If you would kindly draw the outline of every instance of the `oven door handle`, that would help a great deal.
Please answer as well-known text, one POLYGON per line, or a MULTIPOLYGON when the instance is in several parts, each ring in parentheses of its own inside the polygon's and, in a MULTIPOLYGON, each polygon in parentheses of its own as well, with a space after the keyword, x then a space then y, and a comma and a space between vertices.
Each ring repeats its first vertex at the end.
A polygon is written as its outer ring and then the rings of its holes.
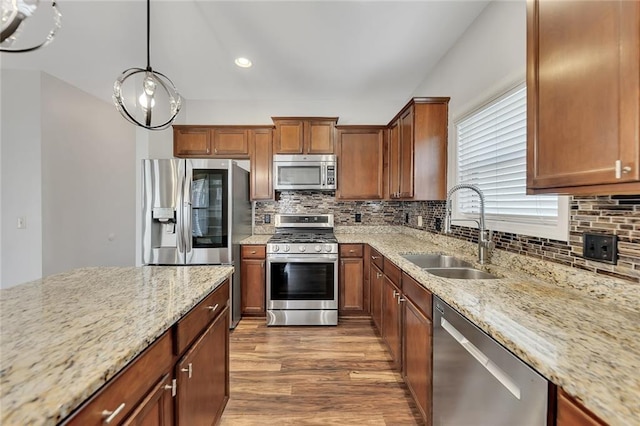
POLYGON ((270 263, 338 263, 338 256, 327 257, 313 256, 314 257, 308 256, 310 257, 267 257, 267 262, 270 263))

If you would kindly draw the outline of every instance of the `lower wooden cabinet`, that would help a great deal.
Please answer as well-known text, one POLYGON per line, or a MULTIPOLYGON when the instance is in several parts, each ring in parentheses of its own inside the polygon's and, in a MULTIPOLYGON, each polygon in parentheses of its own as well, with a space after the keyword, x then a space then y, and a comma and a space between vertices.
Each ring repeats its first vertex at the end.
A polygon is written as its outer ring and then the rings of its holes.
POLYGON ((590 412, 577 401, 567 394, 562 389, 558 388, 556 419, 556 426, 602 426, 607 424, 590 412))
POLYGON ((243 245, 241 251, 241 311, 243 316, 256 316, 261 317, 266 315, 266 245, 243 245))
POLYGON ((370 269, 371 309, 371 314, 374 324, 379 331, 382 331, 382 296, 384 276, 381 270, 375 263, 371 262, 370 269))
POLYGON ((384 275, 382 287, 382 328, 381 332, 383 339, 387 345, 391 354, 393 361, 397 368, 401 366, 401 312, 399 299, 401 295, 399 288, 392 282, 390 278, 384 275))
POLYGON ((211 425, 220 418, 228 400, 229 396, 228 365, 228 351, 229 343, 228 338, 229 308, 225 307, 222 312, 185 354, 175 366, 175 375, 177 382, 176 409, 176 417, 178 425, 211 425))
POLYGON ((229 281, 227 280, 192 309, 66 419, 62 421, 62 425, 95 426, 120 424, 134 426, 195 425, 213 425, 219 420, 229 397, 229 354, 228 350, 229 326, 229 281), (180 357, 179 361, 174 365, 176 357, 180 357))
POLYGON ((369 288, 365 287, 364 272, 364 261, 363 257, 364 249, 362 244, 340 244, 340 251, 339 292, 339 315, 362 314, 367 314, 369 311, 369 288))

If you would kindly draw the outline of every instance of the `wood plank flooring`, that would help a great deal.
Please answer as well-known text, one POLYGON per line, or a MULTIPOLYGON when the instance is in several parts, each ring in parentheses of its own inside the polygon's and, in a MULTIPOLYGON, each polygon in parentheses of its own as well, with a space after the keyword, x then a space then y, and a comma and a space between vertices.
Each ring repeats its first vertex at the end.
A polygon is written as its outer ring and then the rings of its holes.
POLYGON ((417 409, 399 373, 391 369, 390 358, 382 340, 377 336, 369 318, 341 319, 338 327, 265 327, 265 319, 243 319, 230 335, 230 399, 221 420, 221 426, 266 425, 422 425, 417 409))

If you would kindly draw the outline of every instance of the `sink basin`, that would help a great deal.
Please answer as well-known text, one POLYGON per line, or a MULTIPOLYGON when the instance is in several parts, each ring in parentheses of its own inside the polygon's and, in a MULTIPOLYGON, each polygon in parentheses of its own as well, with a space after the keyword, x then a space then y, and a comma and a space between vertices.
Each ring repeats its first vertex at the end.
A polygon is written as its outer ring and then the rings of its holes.
POLYGON ((479 270, 471 268, 465 267, 446 267, 444 268, 438 267, 434 268, 425 268, 425 271, 434 275, 445 278, 454 279, 497 279, 498 277, 489 273, 479 270))
POLYGON ((445 255, 434 253, 427 253, 425 254, 411 254, 403 255, 402 257, 407 260, 422 268, 470 268, 471 264, 465 261, 459 259, 453 256, 445 255))

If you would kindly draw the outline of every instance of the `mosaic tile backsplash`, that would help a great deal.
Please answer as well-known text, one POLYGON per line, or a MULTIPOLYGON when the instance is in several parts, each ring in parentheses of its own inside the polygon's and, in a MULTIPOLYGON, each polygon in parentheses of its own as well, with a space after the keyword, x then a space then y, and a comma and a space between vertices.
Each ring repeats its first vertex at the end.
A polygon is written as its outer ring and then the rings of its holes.
MULTIPOLYGON (((493 232, 496 248, 602 274, 640 283, 640 195, 626 196, 574 196, 570 204, 570 238, 568 242, 504 232, 493 232), (582 236, 583 232, 613 234, 618 236, 618 263, 614 265, 582 259, 582 236)), ((281 192, 279 201, 257 202, 255 222, 257 226, 265 225, 264 221, 265 215, 270 215, 272 220, 275 213, 306 213, 311 211, 321 213, 333 212, 336 226, 402 225, 441 234, 445 208, 444 201, 405 202, 397 201, 338 201, 332 192, 305 191, 301 192, 281 192), (355 213, 361 214, 361 223, 355 223, 355 213), (417 221, 420 214, 424 223, 419 227, 417 221)), ((465 240, 477 242, 477 229, 453 225, 452 236, 465 240)))

